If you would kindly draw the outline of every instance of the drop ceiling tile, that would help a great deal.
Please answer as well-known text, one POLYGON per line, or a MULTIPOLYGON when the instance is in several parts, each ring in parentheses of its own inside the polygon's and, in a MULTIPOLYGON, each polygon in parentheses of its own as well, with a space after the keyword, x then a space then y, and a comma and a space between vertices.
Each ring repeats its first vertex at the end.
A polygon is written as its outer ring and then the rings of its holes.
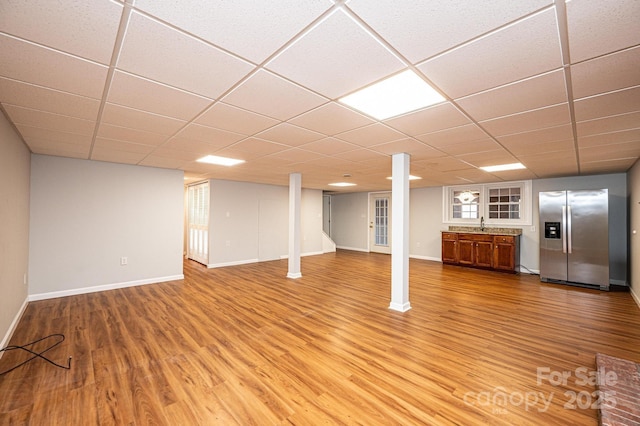
POLYGON ((179 158, 194 160, 203 156, 213 154, 225 146, 220 144, 177 136, 170 139, 157 150, 153 153, 156 154, 165 150, 181 151, 188 154, 184 157, 179 158), (195 159, 193 153, 197 154, 195 159))
POLYGON ((538 109, 480 122, 480 125, 495 137, 518 133, 522 133, 536 129, 540 129, 557 126, 571 122, 568 105, 566 103, 538 109))
POLYGON ((363 27, 341 10, 336 10, 294 43, 266 64, 266 68, 294 81, 329 98, 334 99, 354 91, 403 69, 407 66, 368 33, 363 27))
POLYGON ((572 64, 578 62, 638 44, 638 22, 640 22, 640 6, 636 0, 619 0, 614 2, 584 1, 571 1, 566 3, 569 40, 572 64))
POLYGON ((460 159, 448 156, 444 156, 446 157, 434 158, 415 162, 417 167, 421 170, 430 171, 436 172, 436 176, 441 172, 447 172, 475 168, 466 162, 460 160, 460 159))
MULTIPOLYGON (((202 150, 202 146, 207 144, 203 142, 193 141, 196 147, 195 149, 175 148, 178 145, 170 144, 164 145, 155 149, 149 157, 160 157, 173 158, 183 163, 189 162, 193 162, 200 158, 207 153, 202 150)), ((202 167, 207 168, 213 166, 209 164, 203 164, 202 167)), ((143 160, 141 164, 146 163, 143 160)), ((170 142, 174 142, 173 138, 170 142)))
POLYGON ((621 160, 619 159, 638 158, 640 155, 640 141, 638 140, 628 142, 618 143, 610 145, 603 145, 587 147, 580 147, 579 150, 581 163, 587 162, 600 161, 621 160))
POLYGON ((10 105, 4 105, 5 110, 14 124, 19 125, 35 127, 61 132, 73 133, 88 136, 93 135, 95 125, 95 121, 82 119, 36 110, 10 105))
POLYGON ((524 143, 514 138, 507 143, 502 143, 505 147, 518 157, 522 155, 528 155, 540 153, 549 153, 561 151, 567 151, 573 149, 575 144, 573 139, 555 140, 555 141, 531 143, 524 143))
POLYGON ((275 143, 254 137, 251 137, 246 139, 216 152, 215 154, 221 156, 246 160, 250 160, 290 149, 290 146, 275 143))
POLYGON ((117 65, 119 69, 156 81, 210 98, 217 98, 245 76, 253 69, 253 65, 193 37, 133 11, 131 16, 117 65))
POLYGON ((32 1, 11 1, 3 2, 0 6, 0 31, 66 52, 105 64, 109 64, 111 58, 123 8, 121 4, 111 1, 76 2, 60 0, 36 0, 32 1))
POLYGON ((412 138, 406 138, 399 140, 381 144, 370 147, 370 149, 387 155, 391 155, 399 153, 406 153, 410 154, 412 160, 417 160, 436 157, 443 157, 445 154, 426 145, 412 138))
POLYGON ((0 75, 17 80, 96 99, 101 98, 104 88, 108 69, 104 66, 20 40, 0 33, 0 75))
POLYGON ((523 2, 516 2, 508 0, 496 0, 489 2, 435 2, 417 1, 400 3, 381 0, 351 0, 346 4, 376 31, 413 63, 417 62, 469 40, 545 6, 552 4, 551 0, 535 0, 523 2), (428 40, 428 42, 415 42, 418 40, 428 40))
POLYGON ((304 150, 297 148, 291 148, 291 149, 280 151, 276 153, 269 155, 269 158, 275 158, 279 159, 284 160, 291 163, 297 163, 309 161, 317 159, 324 157, 323 155, 304 150))
POLYGON ((640 85, 640 47, 637 47, 598 58, 571 66, 571 71, 573 91, 573 96, 576 99, 621 89, 628 87, 640 85))
POLYGON ((172 135, 185 125, 186 121, 176 119, 135 109, 129 108, 114 104, 106 103, 104 108, 101 122, 107 124, 155 133, 165 135, 172 135))
POLYGON ((217 102, 196 120, 196 123, 234 132, 246 135, 252 135, 280 123, 278 120, 248 111, 229 105, 219 102, 217 102))
POLYGON ((461 185, 494 182, 496 181, 496 176, 485 172, 476 168, 467 169, 445 172, 439 175, 440 180, 442 180, 444 185, 461 185))
POLYGON ((192 123, 188 125, 178 133, 177 137, 185 138, 195 140, 204 141, 213 145, 220 147, 226 146, 245 138, 245 136, 237 133, 230 132, 225 130, 217 129, 192 123))
POLYGON ((68 116, 90 120, 96 120, 100 103, 98 100, 71 94, 43 87, 20 82, 13 80, 4 78, 0 78, 0 102, 3 103, 68 116))
POLYGON ((625 158, 609 160, 602 160, 590 162, 581 162, 580 169, 581 174, 612 173, 621 173, 626 172, 634 165, 637 160, 637 157, 632 157, 628 158, 625 158))
POLYGON ((640 128, 637 129, 625 130, 608 133, 586 136, 578 138, 578 146, 581 148, 596 147, 594 146, 609 145, 630 142, 634 142, 640 145, 640 128))
POLYGON ((440 148, 440 150, 449 155, 455 156, 474 153, 478 153, 488 151, 494 151, 502 147, 493 140, 487 137, 483 139, 467 142, 463 142, 455 144, 449 144, 440 148))
POLYGON ((326 99, 304 88, 266 71, 260 70, 222 99, 224 102, 263 115, 282 120, 287 120, 325 103, 326 99))
POLYGON ((292 146, 297 146, 324 138, 326 136, 288 123, 281 123, 255 135, 256 137, 274 142, 292 146))
POLYGON ((118 71, 115 71, 107 99, 108 102, 169 117, 184 120, 190 120, 207 106, 212 100, 138 77, 118 71))
POLYGON ((509 164, 517 162, 519 161, 505 150, 501 148, 495 150, 466 154, 462 154, 455 157, 477 167, 491 166, 496 165, 509 164))
POLYGON ((81 146, 88 152, 88 148, 91 144, 92 136, 57 131, 29 126, 17 125, 16 127, 30 148, 34 151, 33 146, 40 146, 50 144, 64 144, 81 146))
POLYGON ((66 157, 71 158, 88 159, 90 147, 90 145, 84 145, 68 144, 63 142, 37 143, 30 144, 33 153, 37 154, 66 157))
POLYGON ((394 118, 386 120, 385 123, 394 128, 410 136, 416 136, 466 124, 471 121, 456 108, 452 104, 447 102, 430 107, 394 118))
POLYGON ((381 161, 388 162, 388 166, 390 167, 391 159, 388 155, 384 154, 368 149, 361 148, 355 150, 344 152, 335 156, 343 160, 358 162, 381 161))
MULTIPOLYGON (((333 156, 324 156, 304 163, 305 166, 314 167, 316 172, 321 172, 320 176, 324 176, 321 180, 326 184, 333 181, 350 179, 344 177, 344 174, 352 174, 351 171, 356 169, 360 166, 357 162, 339 157, 333 156), (336 179, 334 180, 328 180, 330 179, 336 179)), ((303 176, 303 181, 306 181, 306 176, 303 176)))
POLYGON ((135 4, 136 8, 143 10, 227 50, 232 51, 256 63, 260 63, 333 5, 329 0, 279 0, 276 5, 269 1, 237 0, 232 2, 218 1, 213 4, 207 0, 197 0, 186 2, 177 2, 150 0, 137 0, 135 4))
POLYGON ((128 151, 122 151, 99 146, 93 148, 90 159, 92 160, 128 164, 137 164, 146 157, 146 154, 128 151))
POLYGON ((118 140, 126 142, 157 146, 161 144, 168 139, 168 136, 150 132, 118 126, 102 122, 99 127, 97 134, 98 137, 109 139, 118 140))
POLYGON ((456 100, 458 104, 468 113, 478 121, 505 116, 567 102, 567 96, 563 71, 558 70, 504 86, 456 100))
POLYGON ((374 121, 363 115, 334 102, 330 102, 317 108, 290 120, 290 123, 327 135, 333 135, 374 123, 374 121))
POLYGON ((99 147, 104 150, 124 151, 127 152, 142 154, 146 155, 151 153, 156 147, 152 145, 147 145, 127 142, 119 140, 110 139, 99 137, 95 139, 94 150, 99 147))
POLYGON ((564 140, 568 140, 573 138, 573 132, 571 124, 565 124, 558 126, 550 127, 531 131, 497 137, 498 141, 508 147, 515 147, 527 145, 564 140))
POLYGON ((486 36, 422 63, 417 67, 433 82, 451 98, 457 98, 506 84, 562 67, 561 49, 554 9, 548 9, 542 12, 526 18, 517 23, 503 28, 486 36))
POLYGON ((174 169, 180 169, 188 162, 186 161, 175 157, 171 157, 156 155, 151 155, 140 161, 139 165, 143 166, 163 168, 174 169))
POLYGON ((574 149, 557 153, 539 155, 523 156, 518 156, 523 164, 540 178, 548 178, 553 177, 577 175, 579 170, 574 149))
POLYGON ((640 86, 628 89, 612 92, 583 99, 579 99, 574 102, 576 121, 582 121, 627 113, 640 111, 640 86))
POLYGON ((359 128, 338 134, 335 137, 348 142, 361 146, 367 147, 380 144, 382 143, 405 138, 405 135, 383 124, 377 123, 371 125, 359 128))
POLYGON ((517 170, 513 170, 500 172, 493 174, 491 174, 497 177, 503 181, 510 181, 527 180, 536 179, 538 176, 532 171, 528 169, 521 169, 517 170))
POLYGON ((640 111, 638 112, 628 113, 579 122, 576 124, 577 130, 578 137, 593 135, 637 128, 640 128, 640 111))
POLYGON ((475 124, 465 124, 467 125, 449 128, 445 130, 418 135, 416 138, 432 146, 440 148, 445 146, 485 139, 487 135, 480 127, 475 124))
POLYGON ((359 148, 359 147, 353 144, 348 143, 332 137, 328 137, 316 141, 310 142, 300 146, 299 147, 306 150, 326 155, 335 155, 339 154, 343 152, 350 151, 359 148))

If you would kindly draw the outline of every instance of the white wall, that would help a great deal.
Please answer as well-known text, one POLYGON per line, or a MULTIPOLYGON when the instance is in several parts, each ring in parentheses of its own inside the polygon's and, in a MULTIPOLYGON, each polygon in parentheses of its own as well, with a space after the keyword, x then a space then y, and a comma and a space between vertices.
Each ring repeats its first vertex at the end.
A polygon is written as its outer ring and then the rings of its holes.
MULTIPOLYGON (((287 186, 280 186, 221 180, 210 180, 210 192, 209 267, 215 267, 280 259, 288 254, 288 222, 289 190, 287 186)), ((301 199, 302 255, 322 253, 322 191, 303 189, 301 199)))
POLYGON ((411 190, 410 199, 410 256, 423 259, 441 261, 441 231, 447 229, 446 225, 442 223, 442 187, 430 187, 428 188, 420 188, 411 190))
POLYGON ((323 240, 322 236, 323 228, 322 216, 323 206, 322 190, 302 189, 301 198, 301 227, 302 233, 301 251, 302 255, 319 254, 323 253, 323 240))
POLYGON ((332 196, 331 215, 332 225, 332 237, 338 248, 365 251, 369 251, 368 242, 368 193, 348 193, 346 194, 338 194, 332 196))
MULTIPOLYGON (((522 226, 523 233, 521 239, 521 264, 532 271, 539 271, 538 193, 542 191, 569 189, 585 189, 608 188, 610 197, 610 276, 613 283, 620 284, 628 283, 627 270, 627 186, 625 173, 604 175, 584 176, 534 180, 532 185, 533 207, 533 221, 534 229, 530 226, 522 226)), ((448 225, 442 222, 442 187, 412 189, 410 196, 410 256, 424 259, 441 260, 440 231, 447 229, 448 225)), ((368 193, 349 193, 332 196, 332 227, 333 238, 339 248, 344 248, 368 251, 367 241, 368 231, 367 217, 368 205, 368 193)))
POLYGON ((28 272, 29 228, 29 191, 30 169, 30 152, 9 123, 2 112, 0 112, 0 296, 0 347, 5 347, 27 301, 27 287, 24 283, 24 275, 28 272))
POLYGON ((182 278, 183 224, 183 172, 179 171, 39 155, 33 155, 31 166, 31 212, 30 217, 29 292, 32 299, 45 298, 125 286, 182 278), (121 257, 128 257, 128 265, 120 266, 121 257))
POLYGON ((638 160, 628 173, 627 178, 628 185, 629 217, 629 274, 630 274, 629 281, 632 294, 640 307, 640 160, 638 160))

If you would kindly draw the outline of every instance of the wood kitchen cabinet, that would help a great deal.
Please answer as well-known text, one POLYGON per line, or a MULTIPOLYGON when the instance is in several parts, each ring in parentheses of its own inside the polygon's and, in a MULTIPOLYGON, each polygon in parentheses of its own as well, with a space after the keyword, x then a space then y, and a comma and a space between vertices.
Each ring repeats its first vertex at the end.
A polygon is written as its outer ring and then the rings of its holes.
POLYGON ((493 269, 508 271, 510 272, 519 270, 519 254, 520 250, 519 245, 519 236, 504 236, 494 236, 494 242, 493 269))
POLYGON ((519 272, 519 235, 498 235, 487 233, 442 232, 442 263, 511 272, 519 272))
POLYGON ((442 233, 442 261, 446 263, 458 263, 458 251, 457 247, 458 235, 457 233, 442 233))

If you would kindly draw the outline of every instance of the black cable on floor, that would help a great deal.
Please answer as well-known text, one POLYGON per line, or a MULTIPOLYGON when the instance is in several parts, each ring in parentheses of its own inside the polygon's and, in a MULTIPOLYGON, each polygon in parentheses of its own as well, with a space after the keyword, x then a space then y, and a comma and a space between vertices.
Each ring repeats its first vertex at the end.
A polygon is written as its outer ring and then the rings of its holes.
POLYGON ((62 343, 65 339, 64 334, 52 334, 23 345, 10 345, 4 348, 0 349, 0 352, 7 352, 13 350, 23 350, 33 355, 32 357, 21 363, 5 371, 0 372, 0 376, 8 373, 31 361, 36 358, 40 358, 59 368, 67 369, 71 369, 71 356, 69 356, 67 366, 61 365, 42 355, 43 354, 62 343), (60 339, 44 350, 38 353, 29 348, 39 342, 56 337, 60 339))

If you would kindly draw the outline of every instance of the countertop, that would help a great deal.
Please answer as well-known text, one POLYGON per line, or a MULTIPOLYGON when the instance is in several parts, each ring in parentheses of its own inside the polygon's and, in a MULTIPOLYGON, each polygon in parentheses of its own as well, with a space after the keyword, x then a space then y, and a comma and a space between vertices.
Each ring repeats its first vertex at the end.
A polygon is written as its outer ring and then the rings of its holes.
POLYGON ((506 235, 517 236, 522 234, 522 228, 508 228, 490 227, 486 227, 482 231, 480 227, 456 226, 449 226, 449 230, 440 232, 470 233, 478 234, 497 235, 506 235))

